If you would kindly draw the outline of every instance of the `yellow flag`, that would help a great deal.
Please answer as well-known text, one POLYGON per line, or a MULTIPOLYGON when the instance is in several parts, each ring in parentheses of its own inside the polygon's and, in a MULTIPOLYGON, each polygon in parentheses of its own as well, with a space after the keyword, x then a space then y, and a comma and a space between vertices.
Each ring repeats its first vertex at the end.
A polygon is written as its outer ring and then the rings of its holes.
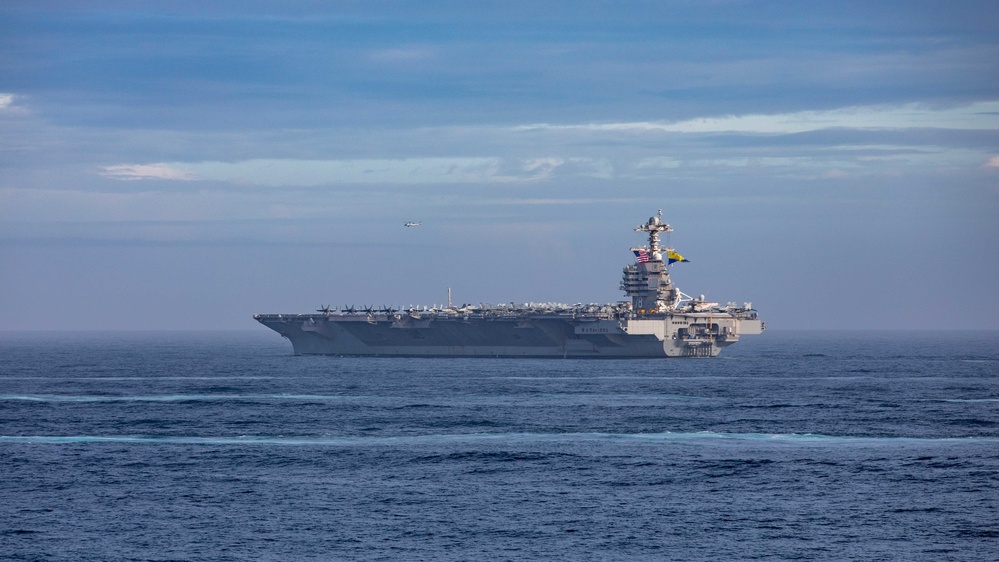
POLYGON ((675 262, 690 262, 681 255, 675 252, 674 250, 670 249, 668 252, 668 263, 671 264, 675 262))

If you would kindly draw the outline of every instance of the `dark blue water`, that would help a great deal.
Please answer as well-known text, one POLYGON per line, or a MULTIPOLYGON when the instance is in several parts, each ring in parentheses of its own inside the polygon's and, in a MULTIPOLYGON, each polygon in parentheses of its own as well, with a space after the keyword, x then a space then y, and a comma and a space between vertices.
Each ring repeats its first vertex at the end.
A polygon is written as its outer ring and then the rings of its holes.
POLYGON ((343 559, 787 560, 996 560, 999 545, 999 333, 795 333, 771 331, 739 343, 717 359, 599 361, 294 357, 288 342, 264 330, 237 334, 0 334, 0 556, 14 560, 288 560, 343 559))

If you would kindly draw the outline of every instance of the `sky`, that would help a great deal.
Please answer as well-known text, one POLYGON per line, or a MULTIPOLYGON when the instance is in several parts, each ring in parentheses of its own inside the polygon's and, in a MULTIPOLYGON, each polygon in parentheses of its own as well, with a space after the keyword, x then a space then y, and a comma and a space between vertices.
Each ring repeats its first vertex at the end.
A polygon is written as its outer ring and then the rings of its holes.
POLYGON ((304 313, 325 305, 431 305, 446 302, 449 286, 455 302, 619 302, 621 271, 645 239, 633 229, 661 209, 674 230, 667 241, 691 261, 670 266, 679 289, 723 303, 751 301, 770 329, 999 329, 999 2, 544 1, 326 2, 0 2, 0 330, 258 329, 253 313, 304 313))

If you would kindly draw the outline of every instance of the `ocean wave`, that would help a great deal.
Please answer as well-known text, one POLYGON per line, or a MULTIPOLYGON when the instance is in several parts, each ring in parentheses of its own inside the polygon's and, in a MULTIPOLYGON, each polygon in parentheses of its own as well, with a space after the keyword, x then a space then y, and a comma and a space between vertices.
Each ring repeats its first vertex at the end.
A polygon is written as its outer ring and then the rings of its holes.
POLYGON ((969 399, 947 398, 930 398, 926 399, 917 399, 914 401, 929 402, 936 402, 959 403, 990 403, 999 402, 999 398, 987 398, 969 399))
POLYGON ((337 401, 373 398, 369 396, 349 395, 303 395, 281 394, 192 394, 190 395, 149 395, 127 396, 95 395, 0 395, 0 400, 40 402, 164 402, 246 400, 293 400, 316 401, 337 401))
POLYGON ((136 381, 147 382, 170 381, 208 381, 231 380, 268 380, 284 378, 273 376, 232 376, 220 375, 218 376, 93 376, 89 377, 57 376, 11 376, 3 377, 3 380, 29 380, 66 382, 73 381, 136 381))
POLYGON ((614 400, 626 400, 631 402, 664 400, 695 401, 713 400, 711 398, 672 394, 595 394, 553 393, 506 396, 502 397, 471 395, 445 398, 424 398, 396 396, 283 394, 220 394, 136 395, 126 396, 104 395, 72 395, 34 394, 0 395, 0 401, 55 402, 160 402, 233 401, 376 401, 380 403, 402 402, 396 408, 451 406, 459 404, 482 404, 513 405, 528 402, 558 400, 563 402, 576 403, 583 401, 593 401, 603 403, 614 400))
POLYGON ((224 436, 132 436, 128 435, 110 436, 85 435, 65 436, 43 435, 0 435, 0 443, 51 444, 100 443, 219 445, 285 445, 330 446, 384 445, 388 446, 474 442, 594 442, 606 441, 643 443, 690 442, 710 443, 742 441, 751 441, 759 443, 814 445, 861 445, 884 446, 888 444, 968 444, 999 443, 999 436, 927 438, 909 437, 834 436, 830 435, 789 433, 781 434, 704 432, 624 433, 519 433, 515 432, 373 436, 324 435, 314 436, 260 436, 256 435, 224 436))

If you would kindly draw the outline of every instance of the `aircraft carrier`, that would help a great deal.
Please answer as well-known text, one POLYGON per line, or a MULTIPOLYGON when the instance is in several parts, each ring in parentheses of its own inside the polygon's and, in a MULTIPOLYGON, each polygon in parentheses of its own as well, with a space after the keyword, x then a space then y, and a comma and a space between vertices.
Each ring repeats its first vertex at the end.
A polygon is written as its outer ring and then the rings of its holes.
POLYGON ((608 304, 578 304, 540 303, 446 306, 398 308, 322 308, 313 314, 256 314, 253 318, 290 340, 295 354, 317 354, 347 356, 409 356, 608 358, 714 357, 724 348, 737 342, 743 335, 761 334, 765 327, 750 303, 722 305, 685 294, 673 285, 668 268, 686 260, 671 247, 660 247, 660 235, 673 229, 662 220, 662 210, 634 230, 648 234, 648 245, 630 248, 636 260, 624 268, 620 287, 631 300, 608 304))

